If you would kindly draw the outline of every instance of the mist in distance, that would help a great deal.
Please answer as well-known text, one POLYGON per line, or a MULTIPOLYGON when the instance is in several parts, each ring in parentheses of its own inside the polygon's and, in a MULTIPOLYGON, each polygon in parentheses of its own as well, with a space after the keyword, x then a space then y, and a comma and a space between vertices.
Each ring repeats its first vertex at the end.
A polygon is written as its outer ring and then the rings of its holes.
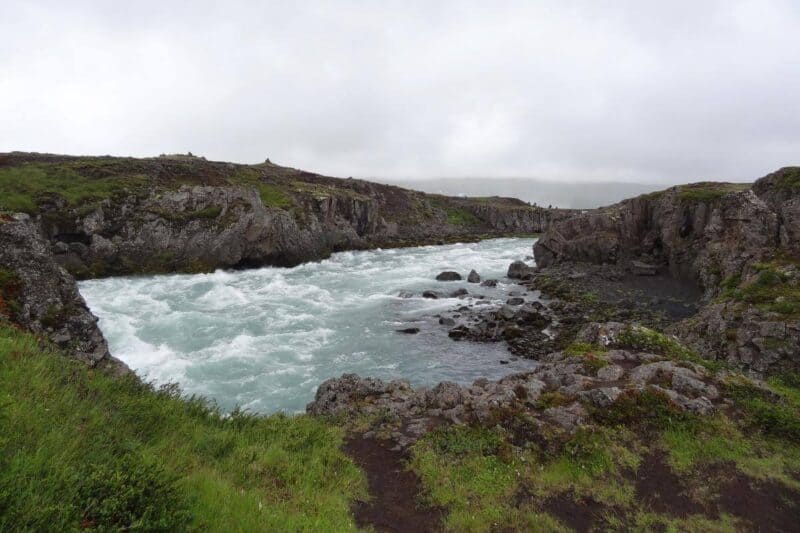
POLYGON ((628 183, 622 182, 558 182, 529 178, 440 178, 442 179, 396 180, 375 180, 423 192, 453 196, 463 195, 473 197, 497 196, 517 198, 530 203, 545 207, 551 206, 564 208, 585 209, 610 205, 634 196, 665 189, 668 185, 660 184, 628 183))

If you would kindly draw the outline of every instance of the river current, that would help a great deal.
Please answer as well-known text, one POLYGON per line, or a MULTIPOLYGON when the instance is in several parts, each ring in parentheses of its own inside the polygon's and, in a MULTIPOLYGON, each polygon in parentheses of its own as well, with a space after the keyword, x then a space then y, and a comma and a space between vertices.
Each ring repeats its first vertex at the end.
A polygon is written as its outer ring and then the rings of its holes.
POLYGON ((288 268, 264 268, 240 271, 218 271, 208 274, 121 277, 80 282, 80 289, 109 343, 111 352, 144 378, 157 384, 178 382, 185 393, 203 395, 217 402, 225 411, 237 406, 259 413, 302 411, 321 381, 349 372, 381 378, 406 378, 414 385, 432 385, 444 379, 467 384, 479 377, 495 379, 509 373, 531 368, 534 362, 513 359, 502 343, 486 344, 450 340, 446 327, 438 325, 436 314, 473 302, 471 298, 424 299, 420 292, 429 289, 450 293, 461 286, 499 305, 518 287, 504 278, 509 262, 530 256, 533 239, 493 239, 476 243, 339 253, 326 260, 288 268), (485 278, 497 278, 497 288, 482 287, 465 281, 438 282, 433 278, 443 270, 457 270, 464 276, 473 268, 485 278), (403 334, 396 330, 414 327, 421 329, 417 335, 403 334), (402 291, 411 292, 414 297, 400 297, 402 291))

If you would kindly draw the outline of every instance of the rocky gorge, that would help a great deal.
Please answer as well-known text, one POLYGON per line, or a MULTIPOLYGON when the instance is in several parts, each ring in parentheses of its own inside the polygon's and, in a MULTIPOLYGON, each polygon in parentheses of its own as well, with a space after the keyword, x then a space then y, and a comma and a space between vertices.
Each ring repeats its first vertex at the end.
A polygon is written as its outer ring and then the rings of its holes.
MULTIPOLYGON (((663 529, 698 531, 791 531, 800 505, 800 358, 798 238, 800 168, 784 168, 749 185, 708 183, 681 186, 586 212, 534 208, 514 200, 448 198, 355 180, 338 180, 272 165, 234 165, 181 156, 149 159, 85 158, 13 153, 0 155, 0 314, 4 322, 35 334, 43 343, 93 368, 129 375, 126 365, 114 359, 76 287, 74 279, 140 272, 189 272, 268 265, 286 266, 322 258, 337 250, 404 245, 519 233, 543 233, 534 246, 535 266, 521 260, 510 265, 506 275, 522 287, 503 306, 464 305, 437 317, 454 341, 506 342, 512 355, 538 360, 534 370, 466 385, 444 382, 429 388, 413 388, 404 380, 386 381, 349 374, 321 383, 307 413, 348 432, 345 448, 366 473, 373 498, 353 505, 356 524, 367 527, 464 530, 663 529), (411 476, 394 492, 379 492, 398 471, 411 476), (407 504, 394 508, 391 497, 407 504)), ((447 294, 447 281, 465 277, 477 287, 494 282, 467 270, 440 274, 426 298, 447 294)))

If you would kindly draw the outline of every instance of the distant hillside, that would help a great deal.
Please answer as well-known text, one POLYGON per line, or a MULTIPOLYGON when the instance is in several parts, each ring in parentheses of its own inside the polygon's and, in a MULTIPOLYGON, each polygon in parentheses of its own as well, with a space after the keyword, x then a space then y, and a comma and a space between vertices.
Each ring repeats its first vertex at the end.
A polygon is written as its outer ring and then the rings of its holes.
POLYGON ((415 180, 391 179, 380 180, 376 180, 430 193, 444 194, 450 196, 466 195, 471 196, 499 196, 516 198, 545 207, 551 205, 555 207, 579 209, 593 208, 613 204, 627 198, 664 189, 666 184, 653 184, 614 182, 586 183, 548 181, 532 178, 450 178, 415 180))

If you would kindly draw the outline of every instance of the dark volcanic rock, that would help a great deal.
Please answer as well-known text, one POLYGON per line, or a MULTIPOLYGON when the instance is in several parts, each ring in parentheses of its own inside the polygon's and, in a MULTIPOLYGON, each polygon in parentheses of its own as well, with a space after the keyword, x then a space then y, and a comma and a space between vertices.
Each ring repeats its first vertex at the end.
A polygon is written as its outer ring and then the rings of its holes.
MULTIPOLYGON (((800 262, 800 168, 784 168, 759 180, 750 188, 735 184, 702 183, 682 186, 627 200, 613 206, 555 222, 533 246, 537 264, 543 267, 573 262, 608 263, 624 266, 632 265, 634 273, 652 275, 661 267, 675 278, 692 282, 703 290, 706 304, 696 315, 673 327, 673 331, 705 358, 723 360, 759 373, 783 369, 800 369, 800 321, 797 317, 798 297, 794 288, 800 281, 797 266, 800 262), (784 287, 782 297, 777 287, 784 287)), ((652 306, 669 307, 670 300, 659 295, 628 307, 633 314, 652 306)), ((691 304, 683 311, 690 315, 695 309, 691 304)))
POLYGON ((113 195, 77 205, 68 203, 58 192, 58 185, 47 195, 31 194, 38 224, 46 240, 51 241, 59 263, 79 278, 150 272, 193 272, 268 265, 292 266, 305 261, 322 259, 337 251, 368 248, 442 243, 517 232, 541 232, 552 221, 570 215, 571 211, 534 207, 516 199, 496 198, 486 201, 438 196, 360 180, 333 178, 271 164, 247 165, 208 161, 194 157, 165 157, 141 159, 105 157, 78 157, 14 152, 0 154, 0 165, 20 168, 22 178, 36 164, 45 164, 55 173, 61 166, 87 180, 102 178, 115 188, 113 195), (447 216, 453 209, 472 214, 468 224, 451 224, 447 216))
POLYGON ((115 373, 131 373, 125 364, 110 356, 104 337, 97 326, 97 318, 92 315, 78 291, 74 278, 56 263, 49 244, 42 238, 35 223, 26 215, 19 215, 15 221, 0 221, 0 270, 6 274, 4 284, 0 289, 1 300, 13 301, 15 306, 10 320, 37 334, 45 336, 77 359, 93 367, 105 368, 115 373))
POLYGON ((524 279, 531 275, 534 269, 533 269, 523 262, 521 261, 514 261, 509 267, 507 273, 507 277, 513 279, 524 279))
POLYGON ((459 273, 452 271, 444 271, 437 275, 436 278, 437 281, 457 281, 462 279, 462 277, 459 273))
POLYGON ((481 282, 481 278, 479 274, 473 269, 469 273, 467 277, 467 281, 470 283, 477 283, 481 282))

